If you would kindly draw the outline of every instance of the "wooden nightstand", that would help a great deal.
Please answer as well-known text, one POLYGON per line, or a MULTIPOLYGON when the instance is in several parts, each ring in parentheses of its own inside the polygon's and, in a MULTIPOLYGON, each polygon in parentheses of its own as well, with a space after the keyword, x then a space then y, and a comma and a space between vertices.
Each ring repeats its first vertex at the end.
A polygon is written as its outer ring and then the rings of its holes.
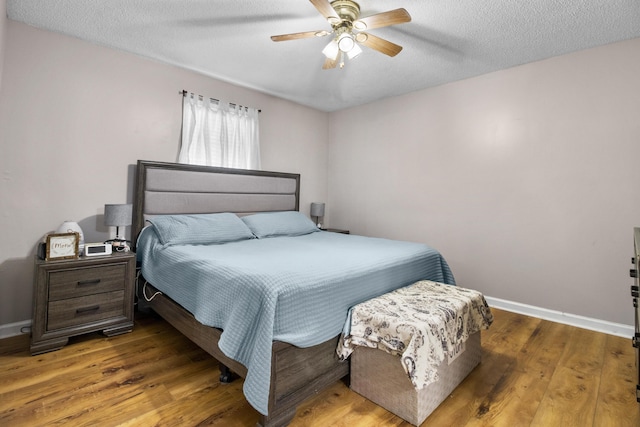
POLYGON ((135 253, 129 252, 105 256, 87 257, 71 260, 47 261, 36 258, 34 280, 34 314, 33 318, 30 350, 33 355, 62 348, 68 341, 69 337, 101 330, 107 337, 132 331, 134 322, 134 291, 136 260, 135 253))

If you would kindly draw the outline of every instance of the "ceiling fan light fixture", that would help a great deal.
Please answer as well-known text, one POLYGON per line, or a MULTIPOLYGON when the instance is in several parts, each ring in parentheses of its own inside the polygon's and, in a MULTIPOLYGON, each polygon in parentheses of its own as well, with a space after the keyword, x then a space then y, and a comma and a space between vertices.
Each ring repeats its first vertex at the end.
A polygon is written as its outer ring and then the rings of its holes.
POLYGON ((322 37, 332 34, 331 41, 321 50, 326 58, 323 64, 322 69, 331 69, 337 67, 344 67, 346 59, 352 59, 358 56, 362 51, 361 45, 391 57, 396 56, 403 47, 364 31, 410 22, 412 18, 405 9, 401 8, 373 14, 360 18, 360 6, 353 0, 309 0, 319 13, 326 19, 331 26, 331 30, 310 31, 271 36, 274 42, 289 40, 304 39, 315 37, 322 37))
POLYGON ((356 44, 354 44, 353 48, 347 52, 346 53, 349 59, 353 59, 357 57, 361 52, 362 54, 362 49, 356 44))
POLYGON ((322 51, 322 52, 327 58, 332 60, 336 60, 340 51, 338 44, 335 39, 330 42, 329 42, 322 51))
POLYGON ((350 33, 341 33, 337 40, 337 42, 339 49, 343 52, 347 53, 351 51, 356 45, 355 41, 353 37, 350 33))

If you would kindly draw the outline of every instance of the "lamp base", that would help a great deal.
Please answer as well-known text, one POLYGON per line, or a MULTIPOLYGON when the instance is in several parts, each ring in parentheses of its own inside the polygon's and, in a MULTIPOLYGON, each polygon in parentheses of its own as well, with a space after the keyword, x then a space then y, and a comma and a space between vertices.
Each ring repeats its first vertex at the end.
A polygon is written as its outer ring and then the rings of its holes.
POLYGON ((111 244, 112 246, 112 250, 116 252, 129 252, 130 250, 130 241, 116 238, 117 239, 111 239, 104 242, 106 244, 111 244))

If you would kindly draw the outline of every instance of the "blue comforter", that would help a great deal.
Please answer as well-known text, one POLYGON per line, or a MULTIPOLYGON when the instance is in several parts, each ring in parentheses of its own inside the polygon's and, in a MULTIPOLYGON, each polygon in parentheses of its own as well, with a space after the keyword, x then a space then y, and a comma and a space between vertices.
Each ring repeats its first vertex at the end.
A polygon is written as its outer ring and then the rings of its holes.
POLYGON ((222 352, 248 368, 243 391, 249 403, 261 413, 267 416, 272 342, 278 340, 303 348, 316 345, 339 335, 344 325, 349 307, 421 279, 453 284, 454 279, 447 264, 438 251, 422 244, 326 232, 317 232, 301 236, 254 239, 215 245, 188 245, 162 246, 153 228, 149 225, 140 235, 137 246, 137 253, 145 279, 194 315, 201 324, 224 329, 218 345, 222 352))

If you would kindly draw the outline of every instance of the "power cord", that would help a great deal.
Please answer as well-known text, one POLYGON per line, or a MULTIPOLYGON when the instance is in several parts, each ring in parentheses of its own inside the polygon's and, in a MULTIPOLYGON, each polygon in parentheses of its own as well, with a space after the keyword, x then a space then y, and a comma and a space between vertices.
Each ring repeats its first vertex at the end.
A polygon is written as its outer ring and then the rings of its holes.
POLYGON ((146 279, 143 279, 145 278, 141 276, 141 270, 138 270, 136 276, 136 289, 139 289, 140 278, 142 277, 142 280, 144 280, 142 291, 142 295, 147 302, 149 302, 153 300, 157 295, 162 295, 163 293, 159 291, 155 292, 151 297, 148 297, 146 293, 146 288, 148 283, 146 279))

